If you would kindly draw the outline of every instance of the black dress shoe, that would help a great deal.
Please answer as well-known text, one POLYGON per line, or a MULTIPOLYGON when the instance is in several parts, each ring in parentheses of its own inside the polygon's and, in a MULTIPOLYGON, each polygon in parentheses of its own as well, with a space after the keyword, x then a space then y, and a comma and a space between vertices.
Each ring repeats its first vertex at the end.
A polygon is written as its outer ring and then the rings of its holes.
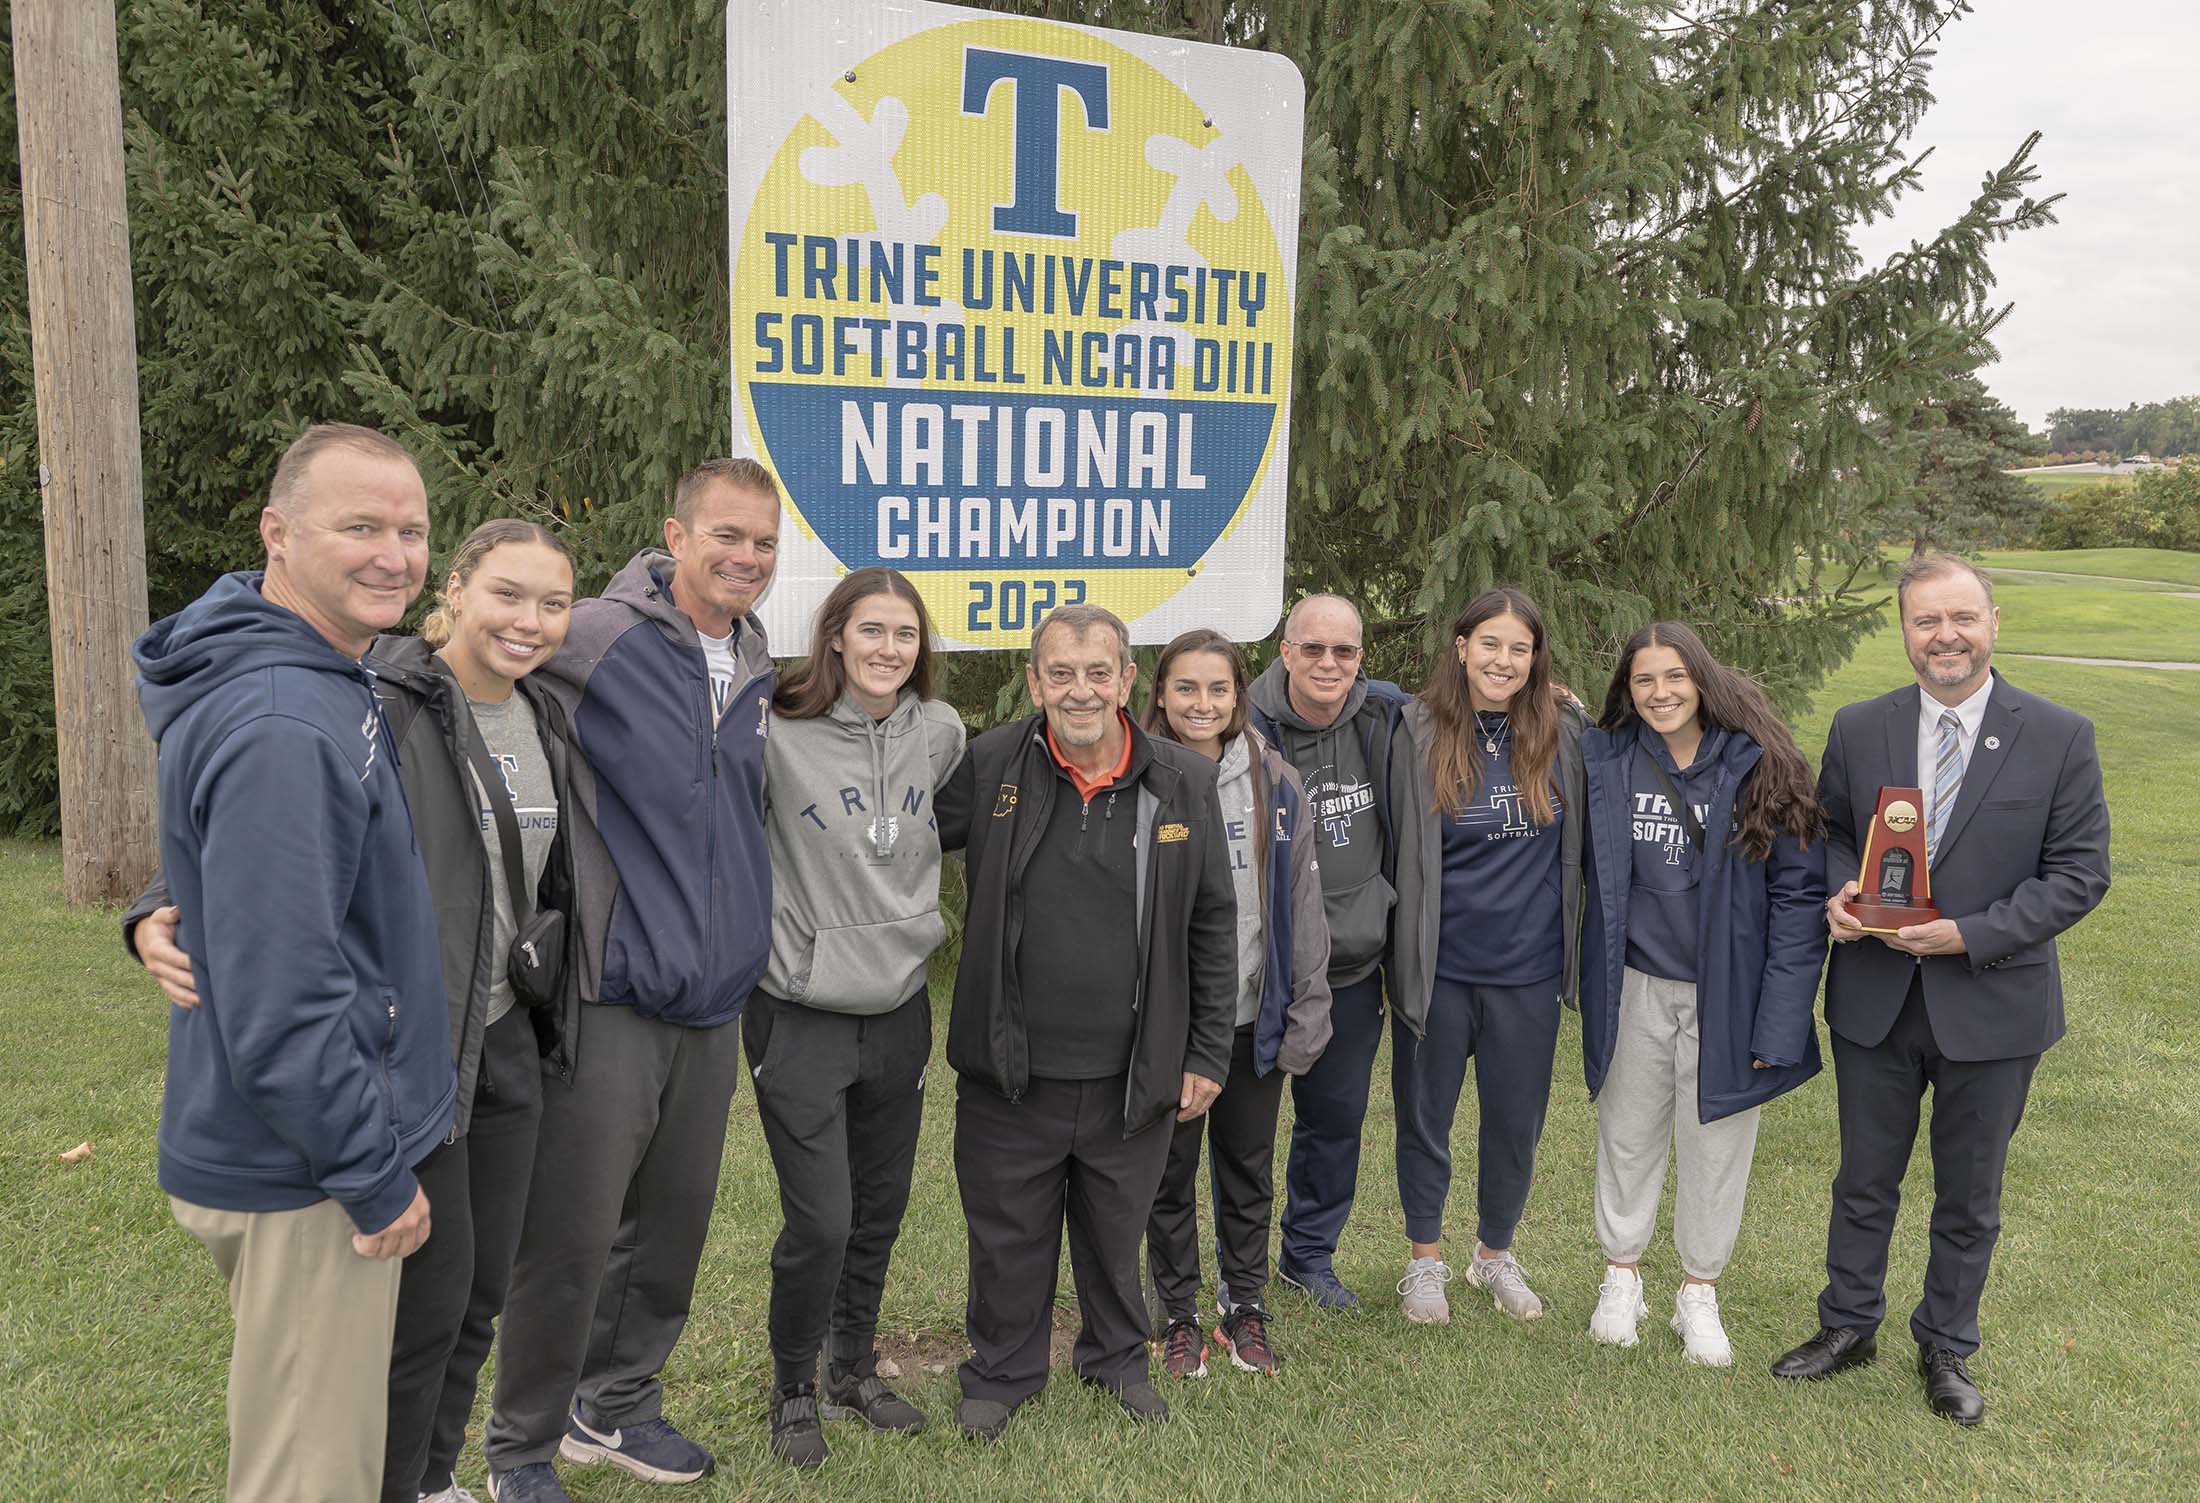
POLYGON ((1784 1379, 1823 1379, 1847 1368, 1872 1362, 1877 1356, 1876 1335, 1856 1328, 1822 1327, 1817 1335, 1784 1354, 1772 1363, 1770 1370, 1774 1377, 1784 1379))
POLYGON ((1948 1348, 1919 1346, 1919 1370, 1925 1381, 1929 1406, 1936 1414, 1965 1426, 1980 1424, 1984 1414, 1983 1398, 1968 1373, 1964 1356, 1948 1348))
POLYGON ((1145 1376, 1135 1376, 1126 1381, 1118 1383, 1079 1373, 1079 1381, 1111 1395, 1130 1418, 1140 1422, 1159 1422, 1169 1419, 1169 1406, 1145 1376))

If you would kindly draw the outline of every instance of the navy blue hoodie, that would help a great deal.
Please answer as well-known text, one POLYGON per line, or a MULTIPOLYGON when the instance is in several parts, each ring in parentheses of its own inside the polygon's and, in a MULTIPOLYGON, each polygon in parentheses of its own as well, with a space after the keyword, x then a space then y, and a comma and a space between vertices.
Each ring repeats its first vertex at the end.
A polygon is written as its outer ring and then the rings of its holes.
MULTIPOLYGON (((1704 827, 1715 850, 1698 861, 1695 967, 1698 1013, 1698 1117, 1704 1124, 1732 1116, 1800 1086, 1822 1068, 1812 1017, 1828 943, 1822 908, 1827 892, 1827 842, 1805 847, 1783 830, 1765 861, 1751 861, 1735 838, 1736 817, 1763 751, 1749 736, 1733 731, 1704 743, 1682 792, 1709 805, 1704 827)), ((1602 1089, 1616 1045, 1634 872, 1632 824, 1638 724, 1614 731, 1591 728, 1581 735, 1587 806, 1586 912, 1581 928, 1580 994, 1585 1078, 1592 1098, 1602 1089)))
POLYGON ((190 1204, 236 1211, 275 1211, 335 1199, 364 1233, 382 1230, 407 1210, 418 1187, 411 1169, 450 1129, 456 1081, 431 897, 370 674, 293 613, 263 597, 260 573, 231 573, 185 610, 153 625, 135 646, 141 704, 158 747, 162 867, 182 915, 178 943, 190 956, 200 1007, 171 1010, 167 1081, 159 1133, 159 1184, 190 1204))

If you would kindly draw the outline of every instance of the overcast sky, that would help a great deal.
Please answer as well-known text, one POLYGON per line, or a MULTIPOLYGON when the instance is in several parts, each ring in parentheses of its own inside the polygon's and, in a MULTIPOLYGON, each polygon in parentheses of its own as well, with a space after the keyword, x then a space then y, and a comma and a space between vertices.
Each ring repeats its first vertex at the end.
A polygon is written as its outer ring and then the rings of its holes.
POLYGON ((1913 139, 1913 146, 1938 145, 1920 190, 1905 200, 1894 217, 1858 231, 1864 254, 1877 258, 1946 225, 2033 129, 2045 133, 2034 159, 2043 173, 2034 193, 2064 192, 2058 223, 2015 236, 1992 251, 1999 301, 2017 305, 1994 339, 2002 359, 1982 373, 1990 389, 2036 429, 2056 407, 2114 407, 2200 392, 2200 107, 2200 5, 2186 0, 1979 0, 1975 11, 1944 33, 1932 70, 1933 105, 1913 139))

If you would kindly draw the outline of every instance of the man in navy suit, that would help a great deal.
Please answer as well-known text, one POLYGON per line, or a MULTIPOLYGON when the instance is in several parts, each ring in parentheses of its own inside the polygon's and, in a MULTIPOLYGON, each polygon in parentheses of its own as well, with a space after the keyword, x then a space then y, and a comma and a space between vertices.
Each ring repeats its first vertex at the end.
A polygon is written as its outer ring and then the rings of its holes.
POLYGON ((1889 1244, 1926 1087, 1934 1093, 1929 1132, 1935 1187, 1923 1297, 1910 1318, 1930 1407, 1962 1425, 1980 1421, 1984 1405, 1965 1364, 1979 1344, 1978 1307, 2000 1225, 1999 1202, 2007 1153, 2040 1055, 2066 1031, 2056 937, 2099 904, 2109 885, 2109 823, 2092 723, 2081 715, 2013 687, 1988 666, 1999 623, 1989 576, 1960 557, 1933 554, 1911 560, 1898 579, 1897 605, 1916 683, 1836 713, 1822 763, 1819 792, 1828 816, 1828 878, 1846 880, 1825 905, 1834 948, 1826 985, 1826 1015, 1833 1042, 1842 1153, 1832 1203, 1819 1333, 1772 1363, 1776 1378, 1822 1378, 1875 1357, 1889 1244), (1858 894, 1859 852, 1884 784, 1923 789, 1931 897, 1941 919, 1868 935, 1846 906, 1858 894))

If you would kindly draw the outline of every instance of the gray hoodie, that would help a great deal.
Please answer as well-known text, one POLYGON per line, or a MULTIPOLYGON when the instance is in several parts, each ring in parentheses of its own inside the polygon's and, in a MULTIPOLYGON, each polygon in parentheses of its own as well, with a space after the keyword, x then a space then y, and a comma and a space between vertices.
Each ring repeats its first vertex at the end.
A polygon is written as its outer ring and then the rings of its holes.
POLYGON ((922 986, 927 958, 946 936, 939 905, 941 854, 931 803, 961 755, 966 730, 945 702, 922 700, 905 687, 893 713, 877 721, 845 694, 826 716, 800 720, 777 716, 766 744, 766 823, 775 894, 769 960, 760 986, 774 996, 825 1011, 869 1015, 892 1011, 922 986))
POLYGON ((1334 722, 1318 726, 1298 714, 1290 705, 1285 667, 1279 658, 1255 680, 1249 693, 1255 724, 1299 774, 1315 825, 1321 830, 1319 861, 1331 947, 1329 978, 1334 987, 1353 984, 1371 973, 1384 958, 1394 893, 1385 875, 1384 766, 1369 757, 1369 741, 1387 753, 1390 723, 1403 696, 1394 685, 1359 675, 1334 722))
POLYGON ((1262 884, 1255 863, 1258 843, 1254 837, 1259 815, 1251 772, 1251 738, 1243 734, 1233 737, 1224 749, 1218 767, 1218 785, 1237 904, 1237 931, 1240 983, 1235 1023, 1240 1029, 1253 1023, 1259 1013, 1265 964, 1262 884))

